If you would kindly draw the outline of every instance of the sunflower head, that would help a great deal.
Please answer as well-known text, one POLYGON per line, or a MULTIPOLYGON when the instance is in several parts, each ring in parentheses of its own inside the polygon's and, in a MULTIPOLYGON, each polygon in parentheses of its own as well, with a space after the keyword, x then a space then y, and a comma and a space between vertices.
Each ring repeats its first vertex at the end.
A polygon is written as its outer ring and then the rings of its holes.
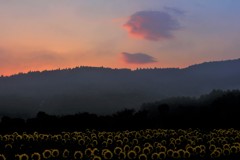
POLYGON ((85 149, 85 152, 84 152, 86 156, 90 157, 92 153, 92 149, 90 148, 85 149))
POLYGON ((122 148, 118 147, 115 147, 114 150, 114 154, 117 155, 118 155, 122 152, 122 148))
POLYGON ((97 156, 95 155, 92 160, 101 160, 103 159, 99 156, 97 156))
POLYGON ((223 155, 227 156, 231 154, 231 150, 227 148, 226 148, 224 149, 223 150, 223 155))
POLYGON ((41 160, 41 155, 37 152, 33 152, 35 153, 31 154, 31 159, 34 160, 41 160))
POLYGON ((164 152, 159 152, 159 157, 161 160, 166 158, 166 153, 164 152))
POLYGON ((153 160, 158 160, 159 158, 159 154, 157 153, 152 153, 151 158, 153 160))
POLYGON ((151 152, 149 148, 150 147, 144 147, 142 151, 142 153, 146 154, 144 155, 149 155, 151 152))
POLYGON ((68 149, 64 149, 63 154, 62 153, 63 158, 68 158, 70 154, 69 150, 68 149))
POLYGON ((0 160, 6 160, 6 158, 4 154, 0 154, 0 160))
POLYGON ((147 155, 143 153, 138 156, 139 160, 147 160, 147 155))
POLYGON ((127 157, 130 159, 136 159, 137 155, 137 154, 134 150, 130 150, 127 154, 127 157))
POLYGON ((83 154, 82 151, 75 151, 74 154, 74 159, 82 159, 83 158, 83 154))
POLYGON ((52 149, 52 157, 56 157, 55 158, 59 156, 59 150, 57 149, 52 149))
POLYGON ((19 155, 19 160, 29 160, 29 156, 26 154, 23 154, 19 155))
POLYGON ((106 150, 103 155, 104 159, 112 159, 113 155, 113 154, 110 150, 106 150))
POLYGON ((169 157, 173 157, 173 155, 174 151, 172 149, 168 149, 167 152, 167 156, 169 157))
POLYGON ((119 153, 118 158, 121 160, 122 160, 126 159, 126 155, 124 151, 123 151, 119 153))
POLYGON ((46 149, 46 150, 43 151, 42 155, 44 159, 49 159, 50 158, 52 154, 51 150, 46 149))

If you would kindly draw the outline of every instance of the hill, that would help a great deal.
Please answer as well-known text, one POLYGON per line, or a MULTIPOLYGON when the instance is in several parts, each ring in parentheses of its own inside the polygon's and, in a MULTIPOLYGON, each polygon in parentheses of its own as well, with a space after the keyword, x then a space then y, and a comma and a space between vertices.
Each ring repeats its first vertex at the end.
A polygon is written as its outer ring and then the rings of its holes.
POLYGON ((133 108, 138 109, 142 103, 157 101, 166 98, 175 96, 199 96, 215 89, 228 90, 240 88, 240 59, 214 62, 206 62, 201 64, 193 65, 183 69, 175 68, 137 69, 139 70, 121 69, 115 69, 99 67, 78 67, 71 69, 57 70, 38 72, 30 72, 26 74, 19 74, 7 77, 0 77, 0 115, 27 117, 35 116, 37 112, 42 111, 51 114, 73 114, 79 112, 87 112, 99 114, 110 114, 115 112, 124 108, 133 108))

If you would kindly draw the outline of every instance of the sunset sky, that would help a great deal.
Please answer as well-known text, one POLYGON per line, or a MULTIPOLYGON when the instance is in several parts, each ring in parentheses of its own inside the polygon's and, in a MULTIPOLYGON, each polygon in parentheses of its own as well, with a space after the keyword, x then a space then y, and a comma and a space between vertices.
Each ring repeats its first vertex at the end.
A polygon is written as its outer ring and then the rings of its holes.
POLYGON ((24 72, 49 69, 66 68, 78 66, 100 66, 116 68, 129 68, 134 69, 138 67, 144 68, 153 67, 184 67, 200 62, 240 58, 240 0, 0 0, 0 75, 8 75, 20 72, 24 72))

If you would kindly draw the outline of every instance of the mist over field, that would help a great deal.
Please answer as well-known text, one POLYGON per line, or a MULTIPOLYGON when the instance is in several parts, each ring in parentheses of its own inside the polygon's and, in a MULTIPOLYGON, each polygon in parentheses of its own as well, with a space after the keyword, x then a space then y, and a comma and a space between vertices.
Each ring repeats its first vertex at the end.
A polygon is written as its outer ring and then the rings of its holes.
POLYGON ((124 69, 116 69, 97 67, 79 67, 71 69, 58 70, 38 72, 30 72, 26 74, 19 74, 7 77, 0 77, 0 114, 3 115, 23 117, 31 117, 36 115, 40 110, 50 114, 63 115, 84 112, 94 113, 103 115, 110 114, 125 108, 133 108, 137 110, 145 103, 161 100, 168 97, 185 96, 198 96, 209 92, 215 89, 227 90, 230 89, 240 89, 240 70, 235 68, 240 68, 240 59, 226 61, 210 62, 194 65, 181 69, 176 68, 150 69, 140 69, 136 70, 124 69))

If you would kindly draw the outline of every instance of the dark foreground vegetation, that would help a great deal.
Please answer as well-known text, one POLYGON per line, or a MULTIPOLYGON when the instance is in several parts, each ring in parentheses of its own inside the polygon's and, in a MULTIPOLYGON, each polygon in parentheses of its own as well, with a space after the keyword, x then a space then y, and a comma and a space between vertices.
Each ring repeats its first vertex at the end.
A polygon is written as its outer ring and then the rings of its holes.
POLYGON ((236 90, 230 91, 213 90, 210 94, 201 96, 200 98, 180 97, 167 99, 157 102, 143 104, 141 109, 137 111, 130 109, 123 110, 111 115, 103 116, 87 113, 80 113, 73 115, 58 116, 54 115, 50 115, 44 112, 39 112, 35 118, 23 119, 18 118, 2 117, 0 125, 1 132, 18 131, 44 131, 44 132, 72 131, 88 129, 107 130, 111 131, 128 129, 132 129, 136 130, 150 128, 193 128, 209 129, 214 128, 240 128, 239 122, 240 108, 240 91, 236 90))
POLYGON ((110 159, 119 160, 173 160, 177 159, 194 160, 236 160, 240 159, 240 128, 239 124, 240 106, 240 91, 222 91, 214 90, 210 94, 202 96, 198 98, 183 97, 179 97, 167 99, 157 102, 143 104, 141 110, 126 109, 109 116, 100 116, 95 114, 85 113, 80 113, 73 115, 58 116, 54 115, 50 115, 44 112, 39 112, 35 118, 25 119, 18 118, 2 117, 0 125, 0 160, 40 160, 44 159, 53 160, 72 160, 76 159, 89 160, 106 160, 110 159))

